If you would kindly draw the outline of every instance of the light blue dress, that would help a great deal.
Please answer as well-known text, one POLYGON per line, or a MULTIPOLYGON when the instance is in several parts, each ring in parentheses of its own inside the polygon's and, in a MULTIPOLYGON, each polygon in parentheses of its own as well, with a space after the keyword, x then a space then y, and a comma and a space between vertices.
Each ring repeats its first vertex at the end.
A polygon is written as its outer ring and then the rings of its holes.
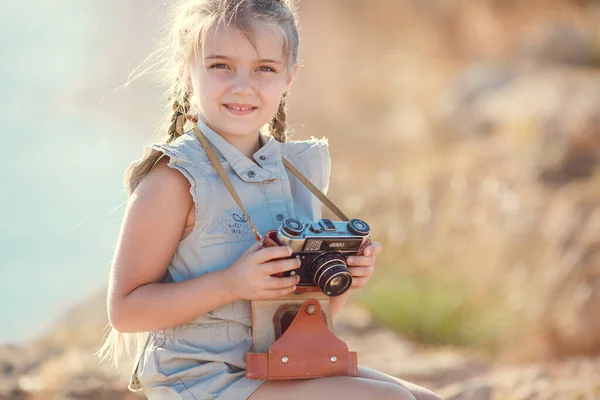
MULTIPOLYGON (((149 400, 181 399, 200 400, 216 399, 231 400, 247 399, 264 381, 245 379, 245 358, 252 345, 250 306, 249 301, 239 300, 216 309, 190 322, 167 330, 151 332, 148 342, 140 358, 136 376, 149 400)), ((284 219, 293 217, 305 222, 321 219, 321 202, 285 168, 281 156, 285 157, 321 190, 326 191, 330 174, 330 161, 327 141, 316 139, 281 143, 268 135, 261 133, 262 148, 254 154, 255 163, 206 125, 200 117, 198 125, 213 147, 249 215, 261 234, 279 227, 284 219)), ((152 145, 147 150, 164 152, 170 159, 169 166, 182 172, 191 184, 191 192, 196 208, 195 228, 180 243, 167 270, 174 281, 180 281, 225 268, 233 264, 254 241, 253 232, 243 213, 224 185, 193 132, 189 131, 170 144, 152 145)))

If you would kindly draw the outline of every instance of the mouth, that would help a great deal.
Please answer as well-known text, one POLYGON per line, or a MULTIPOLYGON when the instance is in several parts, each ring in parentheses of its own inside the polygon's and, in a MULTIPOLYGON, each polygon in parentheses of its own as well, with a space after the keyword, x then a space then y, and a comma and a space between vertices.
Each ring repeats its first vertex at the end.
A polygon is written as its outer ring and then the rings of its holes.
POLYGON ((237 104, 223 104, 224 107, 230 112, 235 115, 247 115, 251 113, 258 108, 251 105, 237 104))

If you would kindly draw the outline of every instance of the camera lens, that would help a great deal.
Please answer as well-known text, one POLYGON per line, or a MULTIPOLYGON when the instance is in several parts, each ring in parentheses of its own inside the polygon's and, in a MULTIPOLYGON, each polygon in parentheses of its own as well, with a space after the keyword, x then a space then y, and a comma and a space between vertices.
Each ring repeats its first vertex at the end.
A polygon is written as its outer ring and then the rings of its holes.
POLYGON ((343 283, 343 279, 342 278, 338 276, 339 277, 334 277, 330 282, 330 286, 334 287, 338 287, 343 283))
POLYGON ((352 276, 346 265, 343 256, 338 252, 328 252, 320 255, 313 260, 308 269, 308 273, 314 284, 320 288, 323 293, 331 297, 339 296, 347 291, 350 287, 352 283, 352 276))

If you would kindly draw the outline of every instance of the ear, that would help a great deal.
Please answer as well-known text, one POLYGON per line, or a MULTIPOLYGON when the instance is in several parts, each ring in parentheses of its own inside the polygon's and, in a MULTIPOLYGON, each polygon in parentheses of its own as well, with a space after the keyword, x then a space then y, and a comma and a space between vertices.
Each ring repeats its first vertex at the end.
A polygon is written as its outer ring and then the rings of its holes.
POLYGON ((289 92, 292 86, 298 71, 299 67, 300 66, 296 64, 290 71, 288 75, 288 79, 286 83, 286 88, 285 93, 289 92))

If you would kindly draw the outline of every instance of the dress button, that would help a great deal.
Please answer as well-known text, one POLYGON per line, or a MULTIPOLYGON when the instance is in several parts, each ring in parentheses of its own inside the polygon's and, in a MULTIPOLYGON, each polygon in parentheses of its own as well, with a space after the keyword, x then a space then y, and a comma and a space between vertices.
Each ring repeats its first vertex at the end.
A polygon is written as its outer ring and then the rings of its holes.
POLYGON ((283 221, 285 217, 284 216, 283 214, 278 214, 277 213, 276 218, 279 221, 283 221))
POLYGON ((262 159, 263 161, 267 159, 266 158, 264 155, 262 155, 259 157, 261 161, 262 159))
POLYGON ((251 170, 247 172, 247 175, 251 178, 255 177, 256 173, 252 170, 251 170))

